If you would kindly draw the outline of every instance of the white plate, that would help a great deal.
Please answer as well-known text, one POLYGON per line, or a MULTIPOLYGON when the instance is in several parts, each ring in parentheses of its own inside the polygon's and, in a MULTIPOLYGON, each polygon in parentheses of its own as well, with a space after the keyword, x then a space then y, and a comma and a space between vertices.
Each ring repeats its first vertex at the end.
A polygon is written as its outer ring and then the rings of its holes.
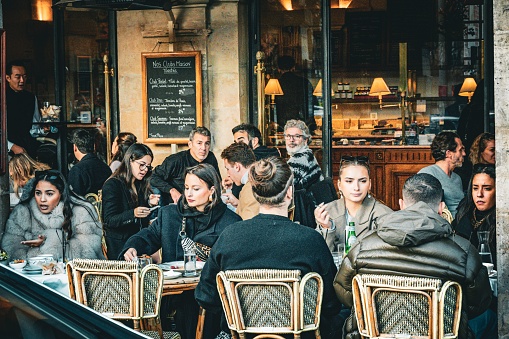
POLYGON ((181 272, 177 272, 173 270, 168 270, 170 271, 165 271, 163 274, 164 279, 174 279, 179 277, 183 275, 182 274, 181 272))
MULTIPOLYGON (((172 270, 178 272, 184 272, 184 261, 173 261, 171 262, 163 263, 159 265, 160 268, 164 270, 172 270)), ((197 261, 196 263, 196 267, 197 271, 198 271, 202 270, 205 264, 205 263, 201 261, 197 261)))

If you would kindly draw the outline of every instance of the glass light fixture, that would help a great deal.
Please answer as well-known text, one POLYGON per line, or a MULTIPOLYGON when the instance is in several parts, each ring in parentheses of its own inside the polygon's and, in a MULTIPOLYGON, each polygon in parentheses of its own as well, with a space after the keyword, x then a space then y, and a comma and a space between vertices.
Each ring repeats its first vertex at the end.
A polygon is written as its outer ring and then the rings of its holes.
POLYGON ((41 21, 52 21, 53 18, 52 13, 52 0, 31 0, 32 14, 32 20, 41 21))
POLYGON ((474 78, 470 77, 466 77, 468 78, 465 78, 463 83, 458 94, 460 96, 464 96, 468 97, 468 103, 472 102, 471 101, 471 98, 473 95, 476 89, 477 85, 474 78))
POLYGON ((352 1, 353 0, 339 0, 339 8, 348 8, 350 5, 352 1))

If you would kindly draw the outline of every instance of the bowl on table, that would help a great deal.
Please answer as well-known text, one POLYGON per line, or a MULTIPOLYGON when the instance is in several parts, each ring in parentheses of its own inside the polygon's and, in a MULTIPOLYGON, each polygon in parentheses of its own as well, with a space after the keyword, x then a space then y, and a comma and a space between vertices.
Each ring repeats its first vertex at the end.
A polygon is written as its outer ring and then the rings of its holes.
POLYGON ((21 259, 17 259, 19 260, 16 260, 9 262, 9 266, 14 269, 22 269, 26 266, 27 262, 28 261, 21 259))
POLYGON ((53 256, 51 255, 41 255, 43 256, 39 256, 28 258, 28 262, 30 266, 35 267, 42 268, 42 266, 51 262, 52 260, 53 262, 53 256))

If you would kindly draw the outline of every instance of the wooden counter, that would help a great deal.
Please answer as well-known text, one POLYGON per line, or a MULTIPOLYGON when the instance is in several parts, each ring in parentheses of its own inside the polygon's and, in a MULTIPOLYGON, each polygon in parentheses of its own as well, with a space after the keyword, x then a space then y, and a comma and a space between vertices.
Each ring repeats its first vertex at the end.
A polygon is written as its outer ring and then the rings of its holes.
MULTIPOLYGON (((348 146, 333 146, 332 157, 333 180, 337 183, 339 172, 340 162, 342 155, 359 156, 368 156, 370 163, 372 187, 371 191, 377 199, 382 201, 394 210, 399 210, 399 205, 398 201, 401 197, 403 185, 406 179, 415 174, 422 168, 434 163, 429 146, 380 146, 358 145, 350 145, 348 146)), ((310 146, 313 150, 318 161, 321 163, 322 157, 322 147, 310 146)), ((287 150, 283 147, 279 147, 284 157, 287 150)))

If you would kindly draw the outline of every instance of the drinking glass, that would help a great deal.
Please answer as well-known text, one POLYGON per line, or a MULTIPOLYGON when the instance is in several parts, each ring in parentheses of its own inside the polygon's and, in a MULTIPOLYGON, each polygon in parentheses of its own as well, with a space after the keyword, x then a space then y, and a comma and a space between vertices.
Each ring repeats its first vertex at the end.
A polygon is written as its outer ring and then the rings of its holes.
POLYGON ((138 261, 137 259, 138 265, 140 270, 144 268, 146 266, 152 264, 152 258, 149 256, 145 254, 141 256, 138 256, 138 261))
POLYGON ((480 231, 476 234, 478 235, 479 243, 478 249, 483 263, 493 263, 492 258, 491 250, 489 246, 489 231, 480 231))
POLYGON ((195 249, 188 249, 190 250, 185 250, 184 255, 184 276, 196 276, 196 253, 195 249))

